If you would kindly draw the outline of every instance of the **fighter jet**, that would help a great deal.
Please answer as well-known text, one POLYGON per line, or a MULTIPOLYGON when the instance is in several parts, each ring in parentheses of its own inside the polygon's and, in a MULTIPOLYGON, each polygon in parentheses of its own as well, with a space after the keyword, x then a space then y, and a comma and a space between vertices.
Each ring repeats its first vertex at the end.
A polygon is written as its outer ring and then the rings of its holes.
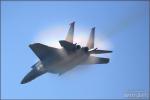
POLYGON ((60 40, 59 42, 62 48, 56 48, 52 47, 39 43, 30 44, 29 46, 39 59, 38 63, 37 61, 31 68, 33 69, 22 79, 21 84, 24 84, 31 81, 39 76, 40 76, 48 72, 56 74, 61 75, 66 72, 74 68, 79 65, 96 64, 106 64, 109 62, 109 58, 96 57, 91 55, 92 54, 97 54, 110 53, 113 51, 103 50, 99 50, 96 48, 94 48, 94 41, 95 31, 95 27, 92 28, 90 34, 90 36, 87 43, 85 47, 80 47, 82 46, 73 43, 74 29, 75 22, 70 23, 70 27, 65 40, 60 40))

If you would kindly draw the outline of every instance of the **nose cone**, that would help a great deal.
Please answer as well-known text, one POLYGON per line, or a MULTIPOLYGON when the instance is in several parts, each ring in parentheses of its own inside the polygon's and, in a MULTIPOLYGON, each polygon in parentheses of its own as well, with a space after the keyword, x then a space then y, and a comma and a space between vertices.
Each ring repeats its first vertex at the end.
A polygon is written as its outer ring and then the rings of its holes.
POLYGON ((31 72, 30 72, 22 79, 21 84, 24 84, 30 82, 32 80, 31 77, 31 72))
POLYGON ((44 72, 42 71, 38 71, 37 69, 33 68, 23 79, 21 82, 21 84, 24 84, 29 82, 41 75, 45 73, 45 70, 44 72))
POLYGON ((28 81, 24 78, 21 82, 21 84, 25 84, 26 83, 30 81, 28 81))
POLYGON ((25 84, 25 83, 22 79, 21 84, 25 84))
POLYGON ((33 79, 30 78, 34 76, 32 76, 33 72, 32 70, 31 72, 30 72, 22 79, 21 84, 24 84, 29 82, 33 79))

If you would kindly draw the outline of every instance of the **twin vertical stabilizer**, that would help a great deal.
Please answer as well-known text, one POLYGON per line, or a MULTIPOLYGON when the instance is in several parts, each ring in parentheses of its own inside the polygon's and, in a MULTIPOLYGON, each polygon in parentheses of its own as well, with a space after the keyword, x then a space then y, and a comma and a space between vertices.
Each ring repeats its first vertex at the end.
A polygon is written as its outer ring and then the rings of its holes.
POLYGON ((68 31, 68 33, 65 40, 71 43, 73 43, 74 30, 74 28, 75 22, 71 22, 73 23, 70 23, 70 27, 68 31))
POLYGON ((94 43, 95 31, 95 27, 94 27, 91 29, 90 36, 86 45, 89 49, 95 48, 94 47, 94 43))
MULTIPOLYGON (((65 40, 71 43, 73 43, 74 32, 74 28, 75 22, 71 22, 73 23, 70 23, 70 27, 68 31, 68 33, 65 40)), ((95 31, 95 27, 94 27, 91 29, 90 36, 86 45, 89 49, 95 48, 94 47, 94 43, 95 31)))

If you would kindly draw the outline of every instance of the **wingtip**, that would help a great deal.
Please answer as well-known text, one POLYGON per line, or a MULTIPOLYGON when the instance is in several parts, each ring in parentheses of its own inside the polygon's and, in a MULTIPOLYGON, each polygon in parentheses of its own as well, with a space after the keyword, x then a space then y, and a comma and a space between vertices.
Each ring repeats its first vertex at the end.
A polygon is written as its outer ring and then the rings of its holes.
POLYGON ((33 44, 29 44, 29 47, 33 46, 31 45, 33 44))
POLYGON ((108 53, 112 53, 114 51, 108 51, 108 53))
POLYGON ((25 84, 26 83, 23 79, 20 83, 21 84, 25 84))
POLYGON ((40 45, 42 43, 37 43, 39 42, 35 43, 29 44, 29 47, 32 47, 34 45, 40 45))

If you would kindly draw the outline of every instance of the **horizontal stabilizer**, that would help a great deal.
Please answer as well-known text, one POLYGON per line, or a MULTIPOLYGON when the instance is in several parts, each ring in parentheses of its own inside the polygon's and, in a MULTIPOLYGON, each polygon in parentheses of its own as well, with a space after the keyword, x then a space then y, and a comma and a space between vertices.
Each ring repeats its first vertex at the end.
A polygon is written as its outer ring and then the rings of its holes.
POLYGON ((99 54, 108 53, 112 53, 112 51, 106 50, 92 50, 88 52, 91 54, 99 54))
POLYGON ((99 57, 90 56, 86 62, 83 64, 105 64, 109 62, 109 58, 105 58, 99 57))

